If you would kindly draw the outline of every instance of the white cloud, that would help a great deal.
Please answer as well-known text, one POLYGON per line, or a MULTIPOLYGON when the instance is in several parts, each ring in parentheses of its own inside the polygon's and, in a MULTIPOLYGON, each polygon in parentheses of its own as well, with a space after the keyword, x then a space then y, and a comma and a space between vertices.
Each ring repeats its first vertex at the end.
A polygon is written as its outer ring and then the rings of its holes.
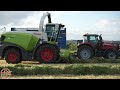
MULTIPOLYGON (((38 28, 39 26, 40 20, 43 14, 43 13, 48 12, 52 13, 51 14, 52 22, 55 23, 59 23, 63 21, 59 18, 64 14, 64 11, 29 11, 31 12, 27 11, 6 11, 2 12, 1 10, 0 15, 1 17, 2 15, 2 20, 1 20, 2 22, 0 22, 1 23, 0 27, 0 29, 4 27, 6 27, 6 31, 10 31, 10 30, 12 27, 17 28, 38 28), (3 21, 5 22, 3 23, 2 23, 3 21), (18 18, 19 17, 21 18, 18 18)), ((45 23, 47 23, 47 17, 45 20, 45 23)), ((2 32, 1 30, 0 33, 2 32)))
POLYGON ((90 26, 82 28, 76 27, 72 27, 70 26, 67 28, 71 29, 67 32, 67 36, 68 38, 66 39, 79 39, 77 40, 82 39, 83 34, 87 33, 92 34, 100 34, 98 35, 102 34, 104 40, 120 40, 120 19, 102 19, 104 20, 100 20, 98 21, 94 24, 90 26))
MULTIPOLYGON (((38 11, 40 12, 36 11, 34 12, 26 18, 24 18, 21 20, 19 20, 21 21, 17 24, 22 27, 28 27, 26 28, 30 27, 34 28, 32 27, 39 27, 40 20, 43 14, 43 13, 48 12, 52 13, 51 14, 52 22, 57 23, 61 22, 60 21, 60 16, 65 12, 61 11, 54 11, 56 12, 50 11, 38 11)), ((47 19, 46 18, 44 23, 47 23, 47 19)))
POLYGON ((120 20, 116 19, 102 19, 104 20, 100 20, 95 23, 95 24, 90 27, 85 28, 85 30, 87 30, 91 33, 102 34, 104 38, 104 39, 109 40, 119 40, 120 32, 120 20))
POLYGON ((95 25, 96 27, 103 28, 110 27, 118 25, 120 25, 120 20, 114 19, 112 20, 105 19, 98 21, 95 25))
POLYGON ((26 18, 21 19, 19 23, 18 24, 19 26, 28 28, 29 27, 35 27, 37 23, 38 25, 39 23, 40 19, 39 21, 39 15, 41 18, 41 12, 37 13, 39 12, 34 12, 26 18))
MULTIPOLYGON (((103 19, 98 21, 94 24, 90 26, 82 28, 78 26, 74 25, 70 21, 70 20, 65 21, 63 18, 65 13, 67 12, 68 15, 73 13, 76 14, 81 14, 86 13, 87 15, 87 12, 93 12, 91 11, 16 11, 18 12, 14 11, 1 11, 0 13, 0 17, 1 21, 0 24, 1 24, 0 28, 5 27, 8 29, 6 30, 10 30, 11 27, 18 27, 31 28, 35 28, 39 27, 40 20, 43 14, 43 13, 48 12, 52 13, 51 14, 52 22, 55 23, 60 23, 65 24, 65 25, 67 29, 67 39, 82 39, 82 35, 85 33, 92 33, 99 34, 103 34, 103 37, 106 39, 115 39, 116 36, 116 39, 119 39, 120 33, 120 19, 103 19)), ((47 20, 47 18, 45 21, 46 24, 47 20)))
POLYGON ((32 11, 27 11, 27 14, 26 11, 0 11, 0 25, 4 25, 8 24, 12 22, 12 23, 17 24, 21 19, 25 18, 31 14, 32 13, 34 12, 32 11))

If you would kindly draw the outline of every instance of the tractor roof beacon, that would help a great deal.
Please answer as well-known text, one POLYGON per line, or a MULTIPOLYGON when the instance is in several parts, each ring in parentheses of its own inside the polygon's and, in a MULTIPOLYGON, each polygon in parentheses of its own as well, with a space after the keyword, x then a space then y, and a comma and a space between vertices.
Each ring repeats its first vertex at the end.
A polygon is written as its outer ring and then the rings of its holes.
POLYGON ((1 41, 0 52, 0 56, 5 59, 7 63, 10 63, 15 64, 19 63, 24 60, 28 60, 35 59, 39 61, 41 63, 52 63, 59 62, 60 52, 60 50, 58 46, 56 45, 58 37, 59 37, 59 33, 62 28, 62 30, 64 29, 64 25, 56 23, 52 23, 51 19, 51 15, 49 12, 45 13, 44 13, 40 20, 39 29, 38 27, 36 31, 34 27, 33 29, 27 28, 11 28, 13 29, 9 32, 6 32, 1 35, 1 41), (44 26, 44 21, 47 16, 48 18, 48 23, 45 25, 44 26))

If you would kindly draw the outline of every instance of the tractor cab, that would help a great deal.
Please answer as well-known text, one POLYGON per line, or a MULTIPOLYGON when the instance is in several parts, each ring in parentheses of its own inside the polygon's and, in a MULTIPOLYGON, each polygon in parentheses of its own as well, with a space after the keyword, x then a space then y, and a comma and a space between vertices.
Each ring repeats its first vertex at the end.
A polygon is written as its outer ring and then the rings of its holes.
POLYGON ((93 45, 97 45, 98 43, 102 44, 102 40, 103 42, 101 35, 93 34, 85 34, 84 33, 83 38, 84 36, 83 43, 89 43, 93 45))
POLYGON ((49 41, 53 41, 57 42, 59 35, 60 30, 65 28, 63 28, 64 26, 65 25, 54 23, 49 23, 45 25, 45 29, 44 33, 48 34, 47 35, 48 42, 49 41))
POLYGON ((103 43, 104 43, 101 35, 95 34, 85 34, 84 33, 83 38, 84 36, 83 43, 87 43, 91 45, 95 48, 99 50, 100 49, 103 47, 103 43))
POLYGON ((119 45, 120 44, 111 42, 103 41, 103 40, 101 35, 93 34, 85 34, 83 35, 84 37, 83 43, 88 43, 94 47, 95 48, 99 50, 105 50, 109 49, 118 50, 119 49, 119 45))

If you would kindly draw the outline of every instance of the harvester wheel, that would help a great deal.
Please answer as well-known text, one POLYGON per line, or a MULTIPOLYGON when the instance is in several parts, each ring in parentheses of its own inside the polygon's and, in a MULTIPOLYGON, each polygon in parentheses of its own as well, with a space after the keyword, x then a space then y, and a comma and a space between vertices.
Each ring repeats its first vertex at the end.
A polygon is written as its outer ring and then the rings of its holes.
POLYGON ((15 64, 17 64, 21 62, 22 60, 21 59, 21 55, 18 49, 12 48, 8 49, 5 51, 5 58, 6 62, 10 64, 10 63, 15 64))
POLYGON ((36 58, 39 62, 40 63, 54 63, 59 61, 59 56, 60 58, 58 49, 55 49, 57 48, 53 45, 47 44, 45 45, 40 46, 36 52, 36 58))
POLYGON ((104 58, 109 59, 117 59, 119 55, 117 54, 119 53, 113 50, 108 50, 105 54, 104 58))
POLYGON ((87 60, 92 58, 94 55, 93 49, 89 46, 88 45, 84 45, 80 47, 79 47, 77 51, 77 55, 79 59, 87 60))

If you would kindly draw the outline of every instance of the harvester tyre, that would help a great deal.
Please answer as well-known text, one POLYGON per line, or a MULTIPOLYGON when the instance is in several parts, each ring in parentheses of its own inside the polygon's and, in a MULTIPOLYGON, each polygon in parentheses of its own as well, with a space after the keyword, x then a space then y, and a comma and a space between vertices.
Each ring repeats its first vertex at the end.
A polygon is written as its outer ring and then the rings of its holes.
POLYGON ((79 47, 77 51, 77 55, 79 59, 87 60, 93 58, 94 54, 93 50, 90 46, 86 45, 82 45, 84 46, 79 47))
POLYGON ((48 44, 40 46, 36 52, 36 58, 39 62, 40 63, 54 63, 59 62, 59 56, 60 58, 59 51, 60 50, 56 49, 57 48, 53 45, 48 44))
POLYGON ((8 64, 11 64, 9 63, 13 64, 17 64, 21 62, 22 60, 21 59, 21 55, 18 49, 12 48, 8 49, 5 51, 5 59, 8 64))

